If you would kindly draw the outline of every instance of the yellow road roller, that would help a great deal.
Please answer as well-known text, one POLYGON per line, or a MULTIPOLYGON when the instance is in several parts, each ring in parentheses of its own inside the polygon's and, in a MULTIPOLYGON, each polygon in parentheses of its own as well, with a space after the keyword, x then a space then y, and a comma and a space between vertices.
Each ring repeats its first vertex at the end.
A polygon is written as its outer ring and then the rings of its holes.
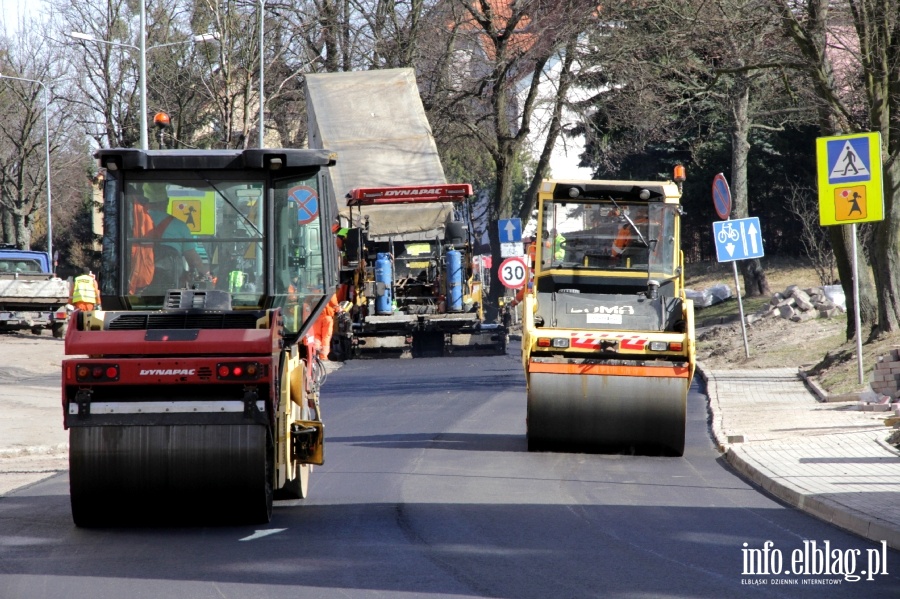
POLYGON ((527 384, 527 440, 529 450, 573 449, 595 451, 617 450, 683 455, 687 397, 695 366, 693 302, 685 297, 683 259, 680 247, 680 182, 596 180, 574 181, 543 181, 538 196, 538 219, 532 288, 524 297, 522 354, 527 384))

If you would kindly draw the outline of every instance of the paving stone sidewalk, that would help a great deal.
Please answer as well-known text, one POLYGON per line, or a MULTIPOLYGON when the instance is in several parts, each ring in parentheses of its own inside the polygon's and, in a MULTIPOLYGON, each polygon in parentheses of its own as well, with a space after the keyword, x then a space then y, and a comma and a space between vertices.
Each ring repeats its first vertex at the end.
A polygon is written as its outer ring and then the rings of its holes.
POLYGON ((884 424, 886 413, 859 412, 854 401, 822 403, 806 385, 795 368, 726 371, 710 370, 700 365, 698 372, 706 383, 714 437, 726 459, 737 471, 778 498, 822 519, 874 541, 885 540, 890 547, 900 550, 900 452, 885 441, 893 429, 884 424))

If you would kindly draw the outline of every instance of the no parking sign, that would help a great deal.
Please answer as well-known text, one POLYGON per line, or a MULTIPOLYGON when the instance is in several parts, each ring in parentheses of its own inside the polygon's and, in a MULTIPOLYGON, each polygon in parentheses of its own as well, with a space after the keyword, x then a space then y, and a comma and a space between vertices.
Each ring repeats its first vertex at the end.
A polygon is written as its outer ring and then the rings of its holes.
POLYGON ((290 189, 288 193, 289 199, 297 204, 298 225, 304 225, 313 222, 318 216, 318 196, 316 190, 306 186, 300 185, 290 189))

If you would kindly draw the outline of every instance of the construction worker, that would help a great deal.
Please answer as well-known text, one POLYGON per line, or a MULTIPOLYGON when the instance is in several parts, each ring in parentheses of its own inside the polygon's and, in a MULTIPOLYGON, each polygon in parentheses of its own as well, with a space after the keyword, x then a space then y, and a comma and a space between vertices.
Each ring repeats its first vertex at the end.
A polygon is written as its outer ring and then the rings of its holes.
POLYGON ((328 360, 333 332, 335 315, 341 310, 337 296, 337 294, 333 294, 328 303, 314 324, 313 328, 313 332, 317 342, 317 350, 320 359, 324 361, 328 360))
POLYGON ((147 198, 150 216, 153 220, 154 231, 152 236, 161 240, 161 244, 175 249, 186 260, 189 267, 199 274, 209 276, 209 271, 197 250, 197 243, 192 241, 193 235, 185 223, 168 212, 168 198, 164 189, 151 188, 151 193, 147 198), (192 240, 179 242, 171 241, 165 241, 169 239, 187 239, 192 240))
POLYGON ((95 276, 89 268, 85 268, 82 274, 74 279, 70 303, 74 305, 77 309, 84 311, 93 311, 96 305, 98 308, 100 304, 100 291, 95 276))
POLYGON ((611 249, 611 257, 615 259, 619 258, 624 252, 626 248, 639 238, 639 233, 635 230, 635 226, 640 225, 646 226, 648 222, 648 218, 646 212, 646 208, 642 210, 635 210, 635 217, 630 223, 624 215, 620 215, 621 224, 611 249))
POLYGON ((542 254, 543 254, 543 262, 546 267, 551 261, 558 262, 562 261, 565 255, 565 250, 563 246, 566 239, 556 228, 552 228, 548 237, 546 229, 544 232, 544 238, 542 254))

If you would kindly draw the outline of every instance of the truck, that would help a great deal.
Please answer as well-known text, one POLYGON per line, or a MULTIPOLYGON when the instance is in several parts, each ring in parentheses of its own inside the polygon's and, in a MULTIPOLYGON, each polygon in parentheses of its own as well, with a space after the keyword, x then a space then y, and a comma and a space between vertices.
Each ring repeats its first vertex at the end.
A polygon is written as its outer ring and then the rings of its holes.
POLYGON ((473 242, 465 225, 465 201, 472 196, 472 186, 468 184, 434 184, 419 186, 353 189, 348 195, 347 206, 356 209, 356 216, 351 212, 344 242, 342 279, 351 305, 349 312, 352 324, 351 352, 357 357, 365 353, 398 351, 404 356, 439 356, 457 353, 506 353, 507 332, 501 325, 485 323, 482 308, 481 284, 472 265, 473 242), (443 234, 436 233, 434 237, 405 234, 377 236, 370 231, 378 228, 378 219, 409 221, 419 215, 407 209, 421 210, 436 204, 445 204, 448 210, 443 234), (396 216, 391 210, 402 210, 405 216, 396 216))
POLYGON ((45 252, 18 249, 8 244, 1 244, 0 249, 0 332, 28 330, 37 335, 49 329, 54 337, 61 339, 64 335, 68 312, 66 307, 70 298, 70 287, 67 281, 56 276, 53 271, 49 254, 45 252))
POLYGON ((306 498, 312 467, 324 463, 324 429, 318 396, 325 372, 315 353, 311 330, 336 286, 336 249, 329 226, 335 215, 321 198, 327 183, 321 172, 335 162, 334 154, 325 150, 271 149, 221 150, 170 150, 102 149, 95 155, 104 171, 101 270, 102 310, 72 312, 65 340, 66 359, 62 362, 62 402, 64 426, 69 432, 70 497, 73 520, 78 527, 187 523, 265 523, 271 519, 273 500, 306 498), (186 259, 192 252, 201 258, 200 267, 186 259))
POLYGON ((538 192, 538 226, 532 289, 524 296, 522 356, 527 388, 526 434, 529 451, 577 448, 595 450, 614 449, 682 455, 684 450, 687 395, 696 365, 693 303, 685 296, 683 255, 680 249, 680 172, 677 181, 544 180, 538 192))
POLYGON ((350 320, 335 335, 335 346, 346 348, 347 358, 378 355, 429 356, 456 353, 505 353, 508 333, 504 325, 484 322, 481 297, 482 283, 471 276, 471 225, 466 211, 472 187, 465 183, 448 184, 412 69, 387 69, 374 71, 314 74, 306 76, 309 147, 335 150, 341 158, 328 172, 330 200, 339 208, 339 230, 348 229, 347 242, 350 247, 341 271, 341 297, 350 307, 342 313, 350 320), (463 298, 462 306, 446 304, 448 273, 460 274, 462 282, 449 290, 463 298), (447 266, 459 256, 462 261, 459 268, 447 266))

